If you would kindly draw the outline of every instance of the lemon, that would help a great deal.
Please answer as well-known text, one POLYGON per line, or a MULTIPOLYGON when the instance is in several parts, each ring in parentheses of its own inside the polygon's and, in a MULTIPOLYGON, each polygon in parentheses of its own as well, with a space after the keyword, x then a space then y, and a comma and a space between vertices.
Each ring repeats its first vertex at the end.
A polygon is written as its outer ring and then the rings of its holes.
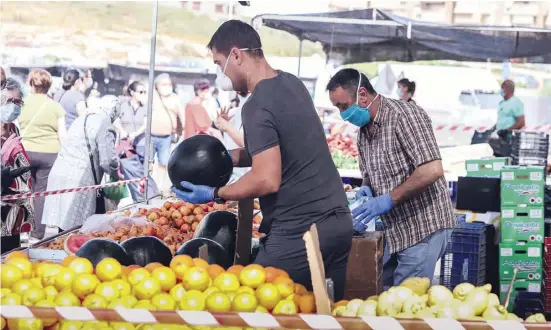
POLYGON ((128 282, 133 286, 137 285, 143 279, 151 277, 151 275, 146 269, 142 268, 140 268, 132 270, 128 276, 128 282))
POLYGON ((120 263, 116 259, 112 258, 105 258, 99 262, 96 266, 95 273, 100 280, 104 282, 107 281, 112 281, 121 277, 122 275, 122 267, 120 263))
POLYGON ((71 288, 71 285, 73 281, 76 276, 75 272, 73 270, 66 268, 64 268, 60 270, 60 272, 55 276, 54 283, 55 287, 58 291, 62 291, 62 290, 71 288))
POLYGON ((155 295, 161 292, 161 288, 160 284, 156 279, 152 278, 143 278, 138 284, 134 286, 134 295, 139 299, 151 299, 155 295))
POLYGON ((188 310, 201 311, 205 310, 206 306, 205 296, 202 292, 195 290, 190 291, 186 292, 183 298, 180 302, 180 308, 183 310, 188 310))
POLYGON ((159 293, 154 296, 151 300, 151 304, 155 306, 158 310, 174 310, 176 307, 176 301, 172 298, 170 294, 164 293, 159 293))
POLYGON ((169 293, 176 302, 180 302, 186 292, 185 288, 184 288, 182 283, 180 283, 171 288, 169 293))
POLYGON ((113 281, 112 280, 112 284, 116 286, 119 292, 121 297, 131 295, 131 285, 127 282, 121 279, 117 279, 113 281))
POLYGON ((229 312, 231 309, 232 303, 230 299, 227 295, 222 292, 214 292, 209 295, 206 299, 205 305, 207 310, 211 312, 229 312))
POLYGON ((103 297, 109 302, 115 299, 120 297, 120 292, 118 289, 117 285, 112 283, 113 282, 103 282, 105 283, 101 283, 95 288, 95 293, 103 297))
POLYGON ((91 308, 106 308, 108 304, 108 301, 102 296, 98 294, 94 293, 93 294, 89 294, 82 302, 82 306, 84 307, 91 308))
MULTIPOLYGON (((52 301, 46 300, 40 300, 42 301, 38 301, 34 306, 39 307, 55 307, 55 305, 52 301)), ((43 323, 44 326, 47 327, 54 325, 57 321, 56 319, 42 319, 43 323)))
POLYGON ((28 259, 24 258, 15 258, 8 260, 5 265, 12 265, 18 268, 22 271, 23 275, 23 278, 31 278, 32 274, 32 264, 28 259))
POLYGON ((22 301, 23 305, 30 306, 32 306, 39 301, 45 299, 46 297, 42 289, 34 286, 25 291, 22 296, 22 301))
POLYGON ((58 293, 58 290, 53 286, 48 286, 42 289, 46 297, 45 299, 51 301, 53 301, 55 297, 58 293))
POLYGON ((11 292, 2 296, 1 303, 1 305, 21 305, 22 301, 22 299, 20 295, 16 293, 12 292, 11 292))
POLYGON ((61 292, 55 297, 54 302, 56 306, 69 307, 81 306, 80 305, 80 301, 76 295, 71 292, 67 291, 62 291, 64 292, 61 292))
POLYGON ((75 295, 81 299, 83 299, 89 294, 93 293, 99 283, 99 281, 95 275, 83 273, 76 276, 72 283, 72 291, 75 295))

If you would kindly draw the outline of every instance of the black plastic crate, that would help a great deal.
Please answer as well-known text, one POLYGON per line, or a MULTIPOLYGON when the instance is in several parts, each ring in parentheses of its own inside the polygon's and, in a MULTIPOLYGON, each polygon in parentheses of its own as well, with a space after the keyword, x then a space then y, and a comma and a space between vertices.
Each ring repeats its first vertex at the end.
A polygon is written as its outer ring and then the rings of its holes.
POLYGON ((545 310, 541 293, 527 292, 519 292, 519 293, 514 302, 514 307, 513 311, 519 318, 525 319, 531 315, 539 313, 545 313, 545 310))
POLYGON ((440 284, 452 289, 457 285, 464 282, 468 282, 474 285, 478 286, 486 284, 486 277, 487 225, 483 223, 470 223, 458 222, 458 226, 454 229, 445 252, 441 259, 441 265, 440 284))
POLYGON ((518 158, 516 159, 523 158, 536 158, 547 159, 548 155, 548 151, 547 150, 543 151, 535 150, 528 150, 524 149, 520 150, 515 150, 515 148, 513 148, 511 152, 511 157, 518 158))
POLYGON ((513 155, 511 158, 512 158, 512 164, 515 165, 530 165, 543 166, 547 166, 547 157, 543 158, 537 157, 520 157, 518 158, 513 155))

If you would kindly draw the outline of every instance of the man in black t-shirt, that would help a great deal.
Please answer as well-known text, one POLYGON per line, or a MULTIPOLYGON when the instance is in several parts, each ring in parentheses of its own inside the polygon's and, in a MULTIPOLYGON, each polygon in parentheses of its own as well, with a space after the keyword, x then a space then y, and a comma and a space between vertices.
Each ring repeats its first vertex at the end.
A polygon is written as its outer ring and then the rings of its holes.
POLYGON ((248 24, 235 20, 230 20, 221 25, 212 38, 208 45, 212 52, 214 61, 219 67, 217 83, 223 90, 234 90, 240 93, 251 91, 251 95, 243 106, 242 117, 246 148, 231 151, 234 166, 243 167, 251 166, 251 170, 235 183, 219 188, 193 185, 185 181, 181 185, 192 192, 175 191, 178 197, 192 203, 202 203, 212 201, 239 200, 258 197, 263 215, 260 231, 267 234, 255 262, 264 266, 275 266, 288 272, 294 281, 311 288, 310 276, 303 236, 313 223, 317 225, 326 275, 334 281, 335 299, 340 300, 343 296, 347 262, 352 238, 352 221, 341 179, 332 160, 321 123, 308 90, 298 78, 288 73, 273 70, 264 58, 259 34, 248 24))

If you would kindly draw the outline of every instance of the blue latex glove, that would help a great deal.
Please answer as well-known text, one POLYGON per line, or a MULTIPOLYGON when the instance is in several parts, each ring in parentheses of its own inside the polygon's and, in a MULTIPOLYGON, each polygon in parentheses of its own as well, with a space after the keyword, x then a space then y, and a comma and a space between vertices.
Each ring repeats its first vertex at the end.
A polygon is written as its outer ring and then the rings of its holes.
POLYGON ((352 212, 353 219, 362 223, 366 225, 374 218, 390 211, 394 206, 391 197, 388 192, 387 194, 373 198, 364 203, 357 208, 352 212))
POLYGON ((360 199, 362 197, 373 197, 373 194, 371 189, 367 186, 361 186, 359 191, 357 192, 355 196, 356 200, 360 199))
POLYGON ((190 203, 197 204, 201 204, 213 201, 214 199, 214 187, 212 187, 201 185, 195 185, 189 182, 183 181, 181 183, 182 187, 192 191, 188 192, 174 188, 171 189, 176 195, 180 199, 190 203))

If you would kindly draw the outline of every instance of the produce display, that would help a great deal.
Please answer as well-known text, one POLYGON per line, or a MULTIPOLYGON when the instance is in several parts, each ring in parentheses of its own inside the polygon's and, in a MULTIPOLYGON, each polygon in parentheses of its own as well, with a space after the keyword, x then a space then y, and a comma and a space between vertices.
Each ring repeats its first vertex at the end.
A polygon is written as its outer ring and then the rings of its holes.
MULTIPOLYGON (((253 264, 245 267, 235 265, 226 270, 218 265, 209 265, 206 261, 184 255, 179 255, 173 258, 168 267, 158 263, 151 263, 142 268, 136 265, 125 267, 113 258, 106 258, 100 261, 95 268, 88 259, 71 256, 66 258, 59 264, 43 261, 30 262, 24 253, 16 252, 9 255, 0 269, 1 279, 1 305, 19 305, 48 307, 61 306, 80 306, 90 308, 141 308, 151 310, 181 310, 223 312, 255 312, 291 315, 299 313, 315 313, 316 309, 313 293, 306 290, 302 285, 294 283, 285 271, 271 267, 264 267, 253 264)), ((55 320, 2 319, 2 329, 7 323, 8 329, 57 329, 55 320)), ((135 329, 135 325, 114 323, 99 325, 95 322, 78 323, 62 321, 61 328, 80 329, 135 329)))
MULTIPOLYGON (((130 224, 126 223, 114 224, 115 231, 104 231, 85 234, 79 233, 60 238, 46 245, 45 248, 56 250, 63 250, 71 255, 75 253, 78 248, 88 240, 92 238, 106 238, 118 242, 123 242, 133 237, 150 236, 155 236, 164 241, 174 255, 181 245, 192 238, 195 230, 204 217, 211 212, 218 210, 229 210, 227 204, 218 204, 214 203, 200 204, 193 204, 182 201, 169 202, 167 201, 159 208, 150 208, 152 209, 140 208, 134 215, 127 212, 122 215, 128 217, 147 217, 147 223, 143 225, 130 224)), ((259 224, 262 218, 256 215, 254 223, 259 224)), ((253 236, 257 237, 261 235, 256 232, 253 236)), ((258 202, 256 202, 254 207, 259 207, 258 202)))
MULTIPOLYGON (((462 320, 522 320, 512 313, 508 313, 505 307, 501 305, 497 295, 491 293, 491 285, 487 284, 483 286, 477 287, 469 283, 463 283, 455 287, 453 291, 443 286, 437 285, 431 287, 429 278, 408 278, 399 286, 392 287, 379 295, 370 297, 364 300, 358 299, 337 302, 331 313, 335 316, 355 317, 366 316, 388 316, 398 318, 448 318, 462 320)), ((535 314, 527 317, 526 322, 547 322, 542 314, 535 314)))
POLYGON ((357 146, 355 140, 351 137, 347 135, 344 136, 340 133, 336 133, 331 135, 326 136, 327 142, 334 162, 337 168, 346 169, 358 169, 359 167, 357 158, 358 154, 357 146))

